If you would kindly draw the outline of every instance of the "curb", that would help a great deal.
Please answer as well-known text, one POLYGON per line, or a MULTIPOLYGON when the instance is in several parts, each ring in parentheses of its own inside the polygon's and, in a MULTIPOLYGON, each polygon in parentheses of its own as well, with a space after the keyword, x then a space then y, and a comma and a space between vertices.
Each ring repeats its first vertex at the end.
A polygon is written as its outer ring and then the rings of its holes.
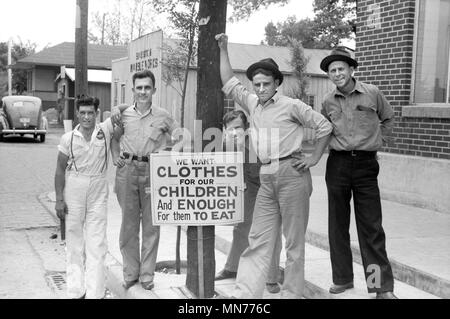
MULTIPOLYGON (((450 282, 445 279, 436 276, 399 262, 394 259, 389 258, 393 273, 395 279, 421 290, 442 298, 449 299, 450 297, 450 282)), ((306 242, 321 249, 329 251, 328 236, 308 230, 306 234, 306 242)), ((351 249, 354 262, 362 265, 361 254, 358 246, 354 245, 351 245, 351 249)))

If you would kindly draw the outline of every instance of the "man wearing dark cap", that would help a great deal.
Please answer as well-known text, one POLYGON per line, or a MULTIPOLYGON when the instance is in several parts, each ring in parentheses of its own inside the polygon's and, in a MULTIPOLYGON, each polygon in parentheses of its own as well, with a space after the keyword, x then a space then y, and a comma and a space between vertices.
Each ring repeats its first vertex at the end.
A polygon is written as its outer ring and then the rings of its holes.
POLYGON ((395 299, 393 292, 393 273, 385 250, 385 235, 382 225, 382 216, 380 196, 377 180, 379 169, 376 153, 380 150, 392 130, 394 119, 394 112, 381 91, 376 86, 357 81, 352 75, 358 64, 344 47, 337 47, 320 64, 321 69, 328 74, 329 79, 336 85, 336 89, 325 97, 321 113, 333 124, 333 131, 330 143, 330 151, 326 168, 326 181, 328 192, 329 222, 329 239, 333 284, 330 289, 330 293, 338 294, 353 287, 352 255, 350 245, 349 225, 350 221, 350 200, 353 195, 355 215, 359 244, 369 293, 376 292, 379 299, 395 299))
POLYGON ((250 93, 234 75, 228 56, 228 36, 219 33, 216 37, 220 50, 220 68, 221 78, 224 85, 223 91, 237 102, 249 116, 251 141, 261 163, 260 176, 260 184, 255 205, 253 220, 249 235, 249 247, 241 254, 236 281, 236 286, 233 296, 239 298, 262 298, 270 264, 277 238, 282 230, 285 240, 286 259, 284 280, 281 290, 281 298, 302 298, 304 286, 305 235, 309 213, 309 200, 312 190, 312 183, 309 168, 318 163, 328 142, 332 129, 331 125, 323 116, 301 101, 284 96, 277 91, 283 80, 283 76, 274 60, 270 58, 264 59, 251 65, 247 71, 247 76, 250 80, 256 94, 250 93), (310 157, 305 157, 302 151, 302 142, 305 127, 314 128, 318 139, 316 148, 310 157))

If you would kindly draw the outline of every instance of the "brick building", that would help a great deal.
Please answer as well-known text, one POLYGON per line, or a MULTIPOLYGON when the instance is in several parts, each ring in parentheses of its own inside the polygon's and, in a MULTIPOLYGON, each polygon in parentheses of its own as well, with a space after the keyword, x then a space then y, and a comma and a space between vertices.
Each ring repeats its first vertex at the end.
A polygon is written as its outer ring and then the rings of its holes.
POLYGON ((444 159, 450 159, 450 104, 449 87, 450 71, 449 67, 450 53, 449 47, 450 33, 450 0, 358 0, 358 14, 356 44, 356 57, 360 65, 356 74, 359 80, 377 85, 385 94, 395 109, 396 125, 394 132, 395 142, 384 149, 386 152, 444 159))

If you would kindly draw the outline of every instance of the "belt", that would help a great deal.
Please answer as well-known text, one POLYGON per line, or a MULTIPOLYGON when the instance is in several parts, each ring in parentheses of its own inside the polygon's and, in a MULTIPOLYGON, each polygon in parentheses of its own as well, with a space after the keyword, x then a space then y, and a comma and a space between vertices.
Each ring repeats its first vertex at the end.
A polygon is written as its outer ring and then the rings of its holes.
POLYGON ((149 156, 139 156, 130 154, 126 152, 123 152, 123 156, 126 160, 127 159, 131 157, 132 160, 134 160, 142 162, 149 162, 149 156))
POLYGON ((290 155, 276 159, 270 160, 266 163, 263 163, 263 165, 267 165, 275 161, 281 161, 293 158, 292 154, 290 155))
POLYGON ((330 150, 330 154, 343 156, 360 157, 372 158, 376 157, 377 152, 375 151, 364 151, 360 150, 342 151, 330 150))

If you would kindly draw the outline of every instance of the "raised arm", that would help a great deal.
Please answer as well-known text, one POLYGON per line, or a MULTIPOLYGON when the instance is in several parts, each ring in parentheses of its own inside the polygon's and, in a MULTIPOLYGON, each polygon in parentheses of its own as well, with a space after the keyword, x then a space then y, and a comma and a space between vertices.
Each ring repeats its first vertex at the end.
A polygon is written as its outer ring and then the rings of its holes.
POLYGON ((221 34, 217 34, 215 37, 218 42, 219 50, 220 48, 220 69, 221 79, 224 86, 234 75, 234 73, 229 59, 228 48, 228 37, 226 34, 222 33, 221 34))

